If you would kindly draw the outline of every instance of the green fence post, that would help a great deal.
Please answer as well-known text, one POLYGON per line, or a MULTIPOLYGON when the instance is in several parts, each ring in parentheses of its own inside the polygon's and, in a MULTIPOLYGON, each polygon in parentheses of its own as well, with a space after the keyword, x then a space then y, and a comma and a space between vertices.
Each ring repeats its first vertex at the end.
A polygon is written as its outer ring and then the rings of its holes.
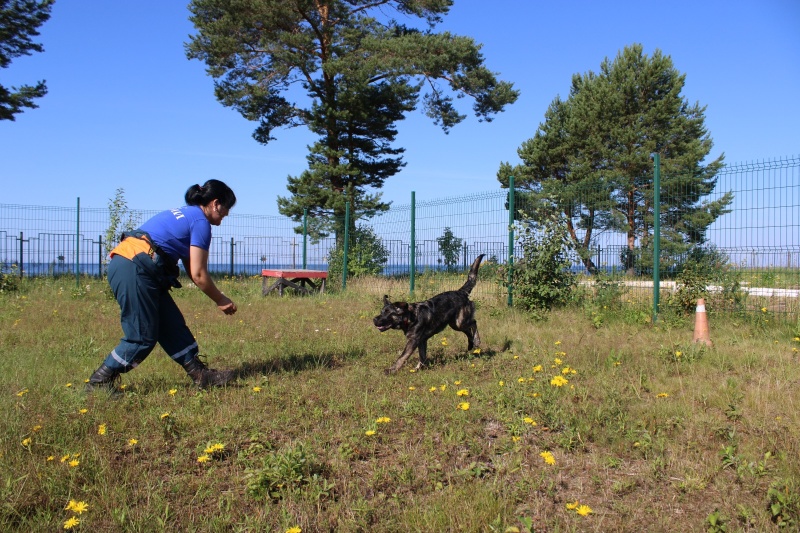
POLYGON ((303 216, 303 236, 302 259, 302 268, 305 269, 307 268, 307 223, 308 209, 304 207, 303 216))
POLYGON ((346 290, 346 285, 349 248, 349 235, 350 213, 350 203, 348 200, 345 204, 345 222, 344 237, 343 260, 342 285, 342 291, 346 290))
POLYGON ((76 256, 75 260, 76 284, 76 288, 80 288, 80 264, 79 260, 80 246, 80 199, 78 196, 77 200, 76 221, 76 256))
POLYGON ((508 253, 508 274, 507 278, 508 290, 508 294, 507 303, 508 307, 512 307, 513 303, 513 288, 512 284, 513 274, 514 232, 515 211, 514 176, 509 176, 509 194, 508 198, 509 208, 509 230, 508 253))
POLYGON ((98 278, 102 280, 103 274, 102 270, 103 250, 103 236, 99 234, 98 239, 98 244, 99 248, 98 253, 98 278))
POLYGON ((658 317, 660 294, 660 154, 653 154, 654 168, 654 222, 653 229, 654 233, 653 264, 653 308, 652 321, 655 325, 658 317))
POLYGON ((410 219, 411 227, 410 256, 410 295, 413 297, 415 285, 415 264, 416 254, 415 231, 415 191, 411 191, 411 208, 410 219))
POLYGON ((234 237, 231 237, 230 244, 230 268, 229 275, 230 273, 230 278, 234 278, 234 248, 235 246, 234 237))
POLYGON ((19 240, 19 274, 21 280, 24 276, 24 242, 26 242, 24 239, 24 234, 21 230, 19 240))

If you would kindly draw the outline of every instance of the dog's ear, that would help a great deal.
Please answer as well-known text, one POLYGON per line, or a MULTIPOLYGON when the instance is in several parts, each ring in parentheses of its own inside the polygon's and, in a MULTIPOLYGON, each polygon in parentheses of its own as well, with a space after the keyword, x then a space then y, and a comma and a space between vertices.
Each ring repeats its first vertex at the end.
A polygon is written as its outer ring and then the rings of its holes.
POLYGON ((398 302, 396 305, 396 306, 404 311, 407 311, 409 308, 409 304, 406 302, 398 302))
POLYGON ((389 300, 388 295, 384 295, 383 298, 383 304, 386 305, 390 305, 390 301, 389 300))

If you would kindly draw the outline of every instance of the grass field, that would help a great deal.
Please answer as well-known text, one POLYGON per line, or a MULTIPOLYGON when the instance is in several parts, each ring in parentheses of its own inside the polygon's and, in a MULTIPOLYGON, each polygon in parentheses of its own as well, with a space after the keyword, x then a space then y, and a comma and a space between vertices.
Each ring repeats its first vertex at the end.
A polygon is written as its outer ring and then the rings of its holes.
MULTIPOLYGON (((665 316, 653 326, 647 307, 585 304, 554 312, 543 322, 504 307, 502 298, 479 299, 477 317, 483 343, 481 353, 465 353, 466 338, 448 329, 431 340, 432 367, 412 373, 416 358, 395 376, 384 375, 403 343, 400 332, 379 333, 370 322, 380 307, 379 296, 350 283, 346 294, 296 298, 262 297, 257 283, 224 280, 219 284, 239 305, 239 313, 226 318, 197 290, 189 286, 174 293, 211 366, 237 369, 241 376, 234 386, 205 392, 196 390, 180 368, 158 348, 139 368, 123 376, 122 395, 86 394, 82 385, 120 337, 118 308, 101 281, 47 280, 22 283, 19 290, 0 295, 0 478, 2 531, 181 531, 421 531, 649 531, 796 531, 800 524, 800 335, 796 323, 773 319, 769 312, 749 316, 709 315, 713 348, 692 344, 693 317, 665 316)), ((439 287, 423 285, 416 297, 434 293, 439 287)))

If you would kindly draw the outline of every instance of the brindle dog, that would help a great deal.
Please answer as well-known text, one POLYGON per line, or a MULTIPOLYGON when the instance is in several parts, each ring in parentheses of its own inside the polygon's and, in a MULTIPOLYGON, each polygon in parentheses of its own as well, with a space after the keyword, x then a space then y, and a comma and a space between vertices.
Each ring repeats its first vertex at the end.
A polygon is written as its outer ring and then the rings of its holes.
POLYGON ((405 333, 407 341, 403 351, 395 363, 385 373, 395 373, 404 365, 415 349, 419 349, 419 368, 427 364, 427 340, 440 332, 448 325, 453 329, 464 333, 468 340, 468 350, 472 350, 481 344, 474 315, 475 309, 474 303, 469 300, 469 294, 476 284, 478 271, 484 254, 480 254, 471 266, 466 282, 460 289, 441 293, 426 301, 414 303, 399 302, 391 303, 385 294, 383 301, 383 308, 380 314, 373 319, 374 325, 381 331, 392 329, 399 329, 405 333))

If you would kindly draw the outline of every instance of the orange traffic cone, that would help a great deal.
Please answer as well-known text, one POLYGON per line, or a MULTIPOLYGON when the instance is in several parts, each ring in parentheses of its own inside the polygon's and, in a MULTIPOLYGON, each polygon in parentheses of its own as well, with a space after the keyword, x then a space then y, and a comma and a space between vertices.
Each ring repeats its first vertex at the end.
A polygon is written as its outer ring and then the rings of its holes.
POLYGON ((705 307, 705 299, 699 299, 697 303, 695 319, 695 325, 693 339, 695 343, 701 342, 708 346, 713 346, 711 339, 710 341, 710 336, 706 310, 705 307))

